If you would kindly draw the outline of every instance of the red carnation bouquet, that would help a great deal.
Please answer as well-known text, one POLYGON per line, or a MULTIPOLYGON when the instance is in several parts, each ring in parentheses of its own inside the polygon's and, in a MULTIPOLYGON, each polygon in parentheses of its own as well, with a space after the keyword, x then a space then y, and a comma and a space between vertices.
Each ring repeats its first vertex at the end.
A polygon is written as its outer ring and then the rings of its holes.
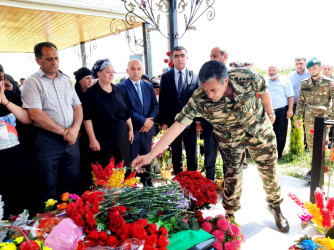
POLYGON ((218 215, 215 217, 209 217, 203 218, 201 213, 197 213, 196 216, 200 225, 203 230, 213 235, 218 241, 213 245, 215 250, 238 250, 241 248, 241 244, 244 240, 244 237, 241 232, 239 226, 234 222, 233 218, 226 219, 223 215, 218 215))
POLYGON ((188 196, 192 200, 193 200, 196 207, 199 208, 205 205, 212 204, 217 204, 218 197, 216 189, 216 185, 210 180, 203 177, 200 172, 196 171, 183 171, 178 174, 172 179, 177 182, 178 182, 185 191, 185 196, 188 196))

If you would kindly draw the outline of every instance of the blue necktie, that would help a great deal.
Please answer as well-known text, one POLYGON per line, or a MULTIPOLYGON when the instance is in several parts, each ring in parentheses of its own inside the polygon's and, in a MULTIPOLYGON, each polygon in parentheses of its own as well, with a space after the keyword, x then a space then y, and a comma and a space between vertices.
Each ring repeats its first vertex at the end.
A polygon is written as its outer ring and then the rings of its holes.
POLYGON ((143 106, 143 100, 141 88, 139 84, 140 83, 135 83, 136 89, 137 92, 141 103, 143 106))
POLYGON ((182 71, 179 71, 178 87, 178 95, 180 95, 182 88, 183 82, 182 71))

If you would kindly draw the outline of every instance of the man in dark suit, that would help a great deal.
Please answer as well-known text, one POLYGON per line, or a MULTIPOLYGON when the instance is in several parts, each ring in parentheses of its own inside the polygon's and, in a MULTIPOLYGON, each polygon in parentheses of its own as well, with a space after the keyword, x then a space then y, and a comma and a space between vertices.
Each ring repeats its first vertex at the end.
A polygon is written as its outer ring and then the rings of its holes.
MULTIPOLYGON (((131 146, 131 161, 139 155, 146 154, 151 151, 152 139, 155 133, 154 121, 157 115, 158 105, 154 92, 152 84, 141 80, 143 72, 143 67, 140 61, 136 59, 129 61, 127 71, 129 78, 117 85, 120 87, 126 98, 131 115, 134 133, 134 140, 131 146)), ((149 173, 146 172, 141 175, 141 180, 144 186, 152 186, 151 178, 149 173)), ((145 170, 150 171, 150 165, 147 165, 145 170)))
MULTIPOLYGON (((178 114, 188 101, 197 87, 198 89, 199 83, 198 76, 186 67, 188 58, 186 49, 180 45, 172 49, 172 58, 174 66, 171 70, 165 73, 161 76, 159 98, 159 113, 161 126, 165 130, 174 123, 174 119, 177 113, 178 114)), ((182 139, 183 139, 187 160, 187 170, 196 171, 197 169, 197 137, 195 123, 191 123, 171 144, 172 152, 172 158, 174 173, 175 175, 182 171, 182 139)))

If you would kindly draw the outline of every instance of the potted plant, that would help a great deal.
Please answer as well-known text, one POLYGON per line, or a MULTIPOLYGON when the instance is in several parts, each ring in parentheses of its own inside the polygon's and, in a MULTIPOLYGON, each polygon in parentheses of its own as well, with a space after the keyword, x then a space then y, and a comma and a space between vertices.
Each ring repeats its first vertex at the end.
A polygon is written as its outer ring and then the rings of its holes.
POLYGON ((223 179, 224 175, 223 170, 223 161, 220 155, 220 153, 217 157, 216 163, 215 180, 217 186, 217 190, 222 191, 223 189, 223 179))

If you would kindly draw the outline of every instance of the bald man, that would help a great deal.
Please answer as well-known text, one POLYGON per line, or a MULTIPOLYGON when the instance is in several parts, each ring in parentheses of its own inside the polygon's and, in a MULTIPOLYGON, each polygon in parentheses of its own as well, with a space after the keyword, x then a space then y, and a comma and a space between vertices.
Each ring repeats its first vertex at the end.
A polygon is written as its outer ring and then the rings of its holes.
MULTIPOLYGON (((128 66, 126 70, 129 77, 118 85, 121 89, 126 98, 130 110, 134 133, 134 140, 131 146, 131 161, 139 155, 146 154, 151 151, 152 139, 155 133, 154 121, 157 115, 158 105, 152 84, 145 81, 141 80, 143 73, 143 65, 139 60, 135 59, 128 62, 128 66)), ((141 180, 144 186, 152 186, 151 178, 149 173, 143 173, 141 176, 141 180)), ((150 165, 147 165, 145 170, 150 171, 150 165)))

